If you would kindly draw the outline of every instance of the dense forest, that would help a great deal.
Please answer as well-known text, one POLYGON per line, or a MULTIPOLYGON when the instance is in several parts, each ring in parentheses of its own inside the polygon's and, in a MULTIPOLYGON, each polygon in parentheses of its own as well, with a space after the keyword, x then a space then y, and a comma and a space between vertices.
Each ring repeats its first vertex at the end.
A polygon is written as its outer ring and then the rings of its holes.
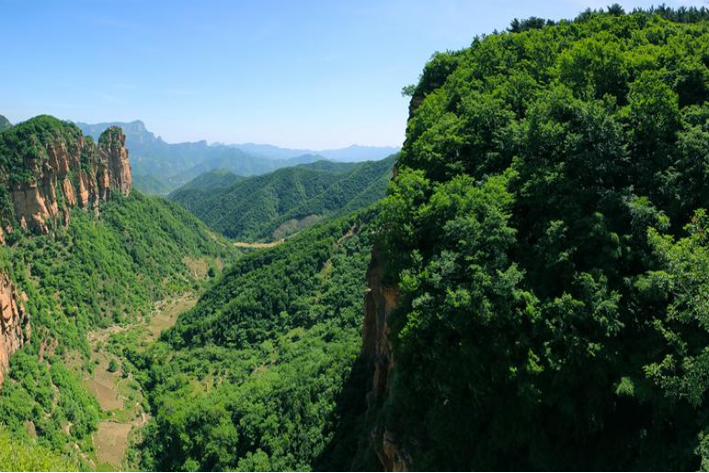
MULTIPOLYGON (((417 84, 403 88, 411 101, 403 151, 382 161, 352 164, 321 161, 245 178, 228 169, 209 170, 166 199, 114 192, 94 212, 74 207, 66 221, 41 233, 14 226, 0 246, 0 271, 19 287, 31 318, 32 339, 13 355, 0 392, 0 470, 142 469, 163 471, 258 470, 696 470, 709 468, 709 214, 709 10, 663 8, 626 13, 617 4, 602 11, 586 11, 572 21, 514 20, 507 31, 475 38, 468 49, 433 54, 417 84), (111 464, 97 454, 99 425, 127 426, 125 447, 111 464), (97 372, 121 385, 120 406, 109 409, 89 385, 97 372), (240 250, 224 238, 274 242, 269 248, 240 250), (373 314, 376 294, 388 296, 382 314, 373 314), (160 311, 177 297, 177 313, 162 316, 160 311), (367 345, 373 333, 379 344, 373 352, 367 345)), ((27 162, 46 164, 60 142, 82 139, 79 127, 45 116, 14 126, 0 118, 0 166, 11 184, 36 185, 36 172, 27 162)), ((0 188, 0 209, 10 209, 11 187, 0 188)))
POLYGON ((128 343, 125 350, 147 390, 154 417, 146 427, 144 440, 139 447, 142 468, 163 471, 243 470, 248 471, 311 470, 324 460, 326 448, 341 424, 343 414, 338 407, 361 346, 362 300, 365 288, 365 272, 369 258, 369 223, 372 211, 365 212, 319 225, 275 248, 254 252, 239 259, 201 299, 195 308, 181 316, 176 326, 164 333, 159 342, 146 351, 135 349, 128 343))
POLYGON ((230 186, 218 185, 219 181, 213 173, 200 176, 182 188, 170 194, 170 198, 184 207, 216 231, 236 240, 268 241, 281 238, 298 231, 326 217, 342 216, 364 208, 384 197, 389 182, 396 155, 380 161, 357 163, 342 163, 322 161, 279 170, 269 174, 238 180, 230 186))
POLYGON ((399 307, 389 317, 395 366, 386 402, 373 415, 399 441, 416 469, 551 470, 694 470, 707 467, 707 384, 709 337, 706 324, 709 264, 706 211, 709 205, 709 26, 707 10, 667 9, 626 14, 617 5, 602 13, 586 11, 572 22, 515 21, 508 32, 476 38, 469 49, 433 55, 417 85, 406 89, 412 96, 405 146, 398 161, 398 174, 384 203, 377 228, 379 249, 388 261, 386 283, 400 288, 399 307))

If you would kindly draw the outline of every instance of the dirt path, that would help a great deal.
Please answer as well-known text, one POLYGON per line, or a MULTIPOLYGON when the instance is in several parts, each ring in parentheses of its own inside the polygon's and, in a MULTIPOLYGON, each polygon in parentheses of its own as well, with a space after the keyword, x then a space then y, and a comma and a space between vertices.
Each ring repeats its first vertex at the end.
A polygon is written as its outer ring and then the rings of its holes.
POLYGON ((140 386, 130 375, 124 376, 120 368, 120 360, 106 349, 105 344, 113 334, 135 329, 142 340, 149 342, 156 340, 162 331, 174 325, 180 313, 190 309, 196 304, 198 297, 191 293, 187 293, 178 298, 156 303, 154 312, 149 319, 130 324, 113 326, 90 333, 88 338, 92 349, 92 361, 95 365, 93 375, 85 379, 90 390, 96 397, 105 417, 99 424, 98 430, 93 437, 98 464, 106 464, 115 469, 121 468, 126 451, 131 430, 144 424, 149 419, 141 404, 143 396, 140 386), (112 373, 108 366, 112 358, 118 368, 112 373))
POLYGON ((259 243, 237 242, 232 242, 233 246, 241 248, 256 248, 254 249, 271 248, 277 246, 285 242, 285 239, 281 239, 276 241, 268 243, 259 243))

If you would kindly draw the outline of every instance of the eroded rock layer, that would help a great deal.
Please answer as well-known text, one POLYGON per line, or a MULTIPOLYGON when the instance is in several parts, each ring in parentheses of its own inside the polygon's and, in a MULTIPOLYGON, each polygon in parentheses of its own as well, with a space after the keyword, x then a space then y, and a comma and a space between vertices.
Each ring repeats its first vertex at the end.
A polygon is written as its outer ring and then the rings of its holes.
POLYGON ((0 186, 5 197, 0 203, 0 213, 6 230, 16 225, 25 230, 45 234, 56 224, 68 225, 71 209, 76 206, 98 212, 99 202, 107 200, 113 191, 127 196, 131 189, 131 170, 125 143, 125 136, 119 128, 109 128, 101 136, 96 145, 91 138, 83 137, 80 131, 72 124, 64 123, 50 117, 38 117, 9 129, 0 136, 0 186))
POLYGON ((30 339, 30 332, 29 315, 25 309, 26 294, 19 292, 11 280, 5 273, 0 272, 0 385, 1 387, 4 379, 3 374, 6 370, 9 364, 10 356, 24 345, 30 339))
MULTIPOLYGON (((382 281, 382 272, 387 265, 376 247, 372 250, 372 257, 367 274, 368 291, 365 296, 365 315, 363 329, 363 344, 362 355, 368 360, 373 376, 371 388, 367 395, 367 405, 370 410, 376 410, 376 406, 387 396, 391 371, 394 367, 394 356, 389 334, 388 316, 397 307, 399 295, 398 288, 384 285, 382 281)), ((369 434, 369 441, 384 471, 411 471, 412 462, 407 450, 398 440, 398 436, 387 423, 385 419, 378 419, 369 434)))

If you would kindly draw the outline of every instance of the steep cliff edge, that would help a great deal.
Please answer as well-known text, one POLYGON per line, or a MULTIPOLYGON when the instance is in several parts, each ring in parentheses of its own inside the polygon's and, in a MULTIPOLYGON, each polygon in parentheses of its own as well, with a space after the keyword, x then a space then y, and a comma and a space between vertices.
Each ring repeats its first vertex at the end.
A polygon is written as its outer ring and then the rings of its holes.
MULTIPOLYGON (((98 213, 99 203, 108 199, 113 191, 127 196, 131 189, 131 172, 124 135, 119 128, 110 128, 102 134, 97 144, 89 137, 83 137, 81 132, 75 125, 61 121, 49 116, 40 116, 3 130, 0 135, 0 245, 4 245, 9 235, 20 230, 44 234, 61 225, 68 226, 72 207, 78 207, 98 213)), ((0 387, 11 355, 30 340, 29 314, 25 309, 26 295, 18 290, 8 275, 0 270, 0 387)))
POLYGON ((29 341, 30 335, 29 315, 25 309, 24 303, 27 299, 26 295, 18 291, 14 284, 6 274, 0 272, 0 386, 2 386, 4 379, 3 373, 7 369, 11 355, 29 341))
POLYGON ((45 234, 57 224, 68 225, 71 209, 77 206, 97 212, 99 202, 107 200, 112 192, 119 192, 127 197, 131 189, 131 171, 125 141, 125 136, 119 128, 110 128, 103 133, 96 144, 91 137, 84 137, 77 126, 46 116, 39 116, 8 129, 0 134, 0 217, 7 233, 17 227, 33 232, 45 234))
POLYGON ((372 250, 371 260, 367 273, 367 291, 365 295, 365 314, 363 326, 363 346, 361 356, 367 361, 372 377, 371 389, 367 394, 367 406, 370 418, 374 419, 369 435, 369 443, 383 469, 387 471, 411 471, 413 467, 412 460, 406 448, 400 441, 396 431, 379 412, 378 408, 388 395, 391 372, 395 364, 392 344, 389 337, 390 331, 388 320, 389 315, 398 307, 399 291, 396 286, 389 286, 384 283, 383 272, 386 266, 386 260, 376 246, 372 250))

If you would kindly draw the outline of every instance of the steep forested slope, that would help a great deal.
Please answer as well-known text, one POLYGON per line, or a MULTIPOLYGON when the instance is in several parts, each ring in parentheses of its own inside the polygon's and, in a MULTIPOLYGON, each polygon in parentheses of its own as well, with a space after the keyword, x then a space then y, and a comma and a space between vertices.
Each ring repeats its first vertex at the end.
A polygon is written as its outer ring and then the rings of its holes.
POLYGON ((709 203, 709 26, 707 10, 661 10, 624 15, 617 5, 604 14, 586 12, 573 21, 550 25, 543 21, 514 22, 512 32, 476 38, 468 50, 434 55, 413 89, 405 146, 398 162, 398 175, 384 203, 377 231, 383 275, 374 284, 398 292, 397 307, 378 319, 393 345, 393 352, 372 360, 387 388, 377 391, 369 413, 375 450, 385 467, 450 470, 553 469, 646 469, 693 470, 707 466, 709 335, 707 328, 709 256, 706 209, 709 203))
POLYGON ((180 189, 169 196, 182 205, 212 228, 228 237, 240 240, 266 240, 277 239, 311 224, 325 216, 331 216, 361 209, 383 197, 395 159, 391 157, 384 160, 357 164, 323 162, 283 169, 267 175, 249 178, 227 188, 208 191, 196 189, 180 189))
POLYGON ((109 129, 95 145, 73 125, 45 116, 25 122, 0 133, 0 168, 12 167, 0 180, 0 216, 2 232, 0 242, 0 292, 3 320, 0 343, 2 362, 12 355, 0 395, 0 421, 7 431, 21 440, 15 457, 0 450, 0 457, 18 461, 16 469, 30 468, 22 451, 33 451, 32 442, 72 457, 82 468, 96 466, 92 436, 103 413, 82 378, 94 370, 87 335, 97 328, 136 320, 147 315, 159 298, 194 288, 197 283, 188 262, 200 260, 206 264, 233 253, 229 246, 210 233, 202 223, 174 203, 161 199, 145 197, 130 189, 130 168, 120 129, 109 129), (12 317, 18 310, 24 317, 16 327, 12 317))
POLYGON ((149 390, 153 417, 147 427, 140 451, 144 468, 162 470, 296 470, 311 469, 333 437, 342 417, 339 404, 344 384, 351 372, 361 343, 362 303, 369 252, 368 212, 321 224, 274 248, 254 252, 241 258, 200 300, 195 308, 181 316, 176 326, 164 334, 160 342, 147 352, 136 349, 129 357, 141 373, 141 381, 149 390))

